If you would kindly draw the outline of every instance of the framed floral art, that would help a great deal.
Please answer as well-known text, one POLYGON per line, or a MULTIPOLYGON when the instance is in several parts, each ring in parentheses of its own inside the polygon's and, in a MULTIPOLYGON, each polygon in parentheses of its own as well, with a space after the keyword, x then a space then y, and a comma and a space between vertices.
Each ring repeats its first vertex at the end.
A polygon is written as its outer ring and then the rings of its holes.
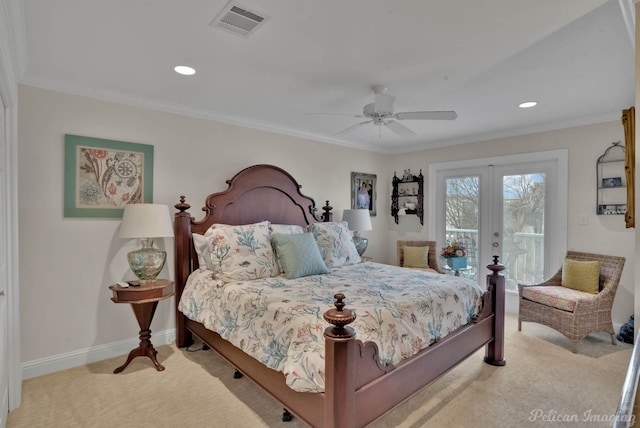
POLYGON ((64 217, 121 217, 125 205, 135 203, 152 203, 153 183, 153 163, 154 147, 150 145, 79 136, 67 134, 65 138, 65 166, 64 217))

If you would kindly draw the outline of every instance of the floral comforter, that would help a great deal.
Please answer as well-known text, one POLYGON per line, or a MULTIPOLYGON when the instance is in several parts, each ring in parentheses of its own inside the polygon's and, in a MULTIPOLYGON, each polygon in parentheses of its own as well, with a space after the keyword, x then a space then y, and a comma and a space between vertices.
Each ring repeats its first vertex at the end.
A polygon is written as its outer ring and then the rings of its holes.
POLYGON ((178 308, 189 318, 202 323, 209 329, 218 332, 222 337, 271 368, 284 373, 288 385, 296 391, 319 392, 324 391, 324 329, 329 325, 323 318, 324 312, 333 307, 333 295, 339 292, 345 293, 346 308, 356 311, 357 319, 351 324, 361 342, 373 341, 377 344, 381 363, 397 363, 415 354, 454 330, 470 322, 480 310, 482 290, 474 281, 463 278, 402 268, 370 262, 334 268, 327 274, 287 280, 283 275, 260 280, 225 283, 212 279, 211 271, 196 271, 189 277, 178 308))

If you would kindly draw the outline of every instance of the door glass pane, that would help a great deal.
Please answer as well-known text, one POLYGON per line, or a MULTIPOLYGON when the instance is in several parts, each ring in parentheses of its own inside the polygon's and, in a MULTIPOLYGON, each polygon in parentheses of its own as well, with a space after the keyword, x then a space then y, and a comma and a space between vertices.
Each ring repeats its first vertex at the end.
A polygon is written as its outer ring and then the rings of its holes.
POLYGON ((471 269, 459 271, 460 275, 470 278, 478 279, 478 269, 477 263, 478 257, 479 193, 479 176, 468 176, 466 177, 451 177, 446 179, 445 212, 445 240, 447 244, 458 242, 463 244, 467 253, 467 265, 471 269))
POLYGON ((544 266, 545 182, 546 175, 542 173, 532 173, 534 174, 508 175, 503 175, 503 203, 502 260, 505 267, 506 288, 517 292, 517 283, 523 283, 530 284, 543 282, 544 266))

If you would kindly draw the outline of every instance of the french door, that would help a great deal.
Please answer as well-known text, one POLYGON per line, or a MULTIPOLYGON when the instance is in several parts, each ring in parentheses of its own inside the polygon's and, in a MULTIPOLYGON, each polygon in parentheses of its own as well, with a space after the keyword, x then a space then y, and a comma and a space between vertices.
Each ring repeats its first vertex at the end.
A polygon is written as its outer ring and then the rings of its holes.
POLYGON ((506 290, 517 292, 517 283, 536 283, 548 277, 552 268, 550 261, 560 260, 566 249, 566 224, 567 152, 563 150, 538 153, 431 165, 429 171, 429 235, 434 236, 440 246, 455 241, 462 243, 467 250, 467 263, 470 269, 461 271, 462 275, 477 279, 482 285, 487 272, 486 265, 491 263, 494 255, 505 265, 506 290))

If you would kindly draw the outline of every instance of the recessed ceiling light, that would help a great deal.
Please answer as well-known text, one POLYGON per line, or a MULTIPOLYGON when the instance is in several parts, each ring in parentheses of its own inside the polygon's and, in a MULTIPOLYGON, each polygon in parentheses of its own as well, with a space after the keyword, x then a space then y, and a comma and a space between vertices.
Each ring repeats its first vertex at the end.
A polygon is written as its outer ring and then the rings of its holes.
POLYGON ((533 107, 537 105, 537 102, 533 101, 528 101, 530 102, 524 102, 520 104, 519 105, 520 108, 529 108, 533 107))
POLYGON ((191 67, 187 66, 177 66, 173 69, 178 73, 184 75, 189 75, 187 76, 193 75, 196 73, 195 69, 191 67))

